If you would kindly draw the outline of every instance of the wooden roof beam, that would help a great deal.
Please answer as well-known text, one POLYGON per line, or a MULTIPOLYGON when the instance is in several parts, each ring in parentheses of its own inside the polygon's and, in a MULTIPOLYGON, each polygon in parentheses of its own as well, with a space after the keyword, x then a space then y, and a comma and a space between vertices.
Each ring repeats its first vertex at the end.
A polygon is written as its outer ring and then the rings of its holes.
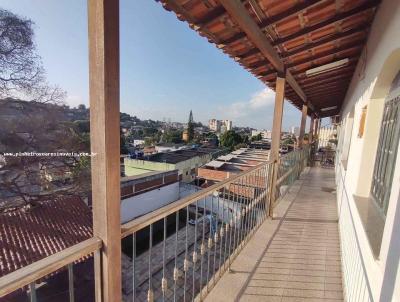
POLYGON ((164 0, 163 2, 162 0, 162 5, 168 10, 172 10, 177 16, 179 20, 184 20, 188 23, 190 27, 196 31, 198 31, 201 36, 205 36, 209 41, 214 43, 218 45, 220 42, 214 34, 205 28, 200 28, 201 27, 197 24, 195 19, 179 4, 178 4, 176 0, 164 0))
MULTIPOLYGON (((378 5, 380 1, 375 0, 370 3, 367 2, 359 7, 332 17, 320 23, 313 26, 307 27, 293 34, 283 38, 273 41, 272 45, 274 46, 291 41, 299 37, 310 33, 321 28, 332 24, 369 9, 378 5)), ((340 33, 335 34, 330 37, 323 39, 314 43, 304 45, 304 46, 291 52, 284 53, 283 56, 285 58, 301 52, 342 38, 364 30, 368 29, 369 24, 364 24, 356 28, 340 33)), ((254 48, 238 56, 242 58, 246 58, 258 53, 259 52, 257 48, 254 48)))
POLYGON ((361 5, 350 10, 336 15, 331 17, 326 20, 312 26, 307 27, 297 32, 276 40, 273 43, 274 46, 280 44, 282 44, 295 39, 299 37, 320 29, 326 26, 330 25, 348 18, 368 10, 377 6, 380 2, 380 0, 372 0, 367 2, 366 2, 361 5))
POLYGON ((333 34, 327 38, 323 38, 317 41, 311 43, 307 43, 303 46, 293 50, 285 52, 282 56, 283 58, 287 58, 294 55, 298 54, 302 52, 308 51, 312 49, 341 39, 346 38, 357 33, 364 32, 368 30, 369 26, 366 24, 362 24, 362 25, 352 29, 346 31, 333 34))
MULTIPOLYGON (((295 67, 303 64, 308 63, 331 56, 335 56, 334 60, 338 60, 341 56, 348 57, 353 57, 354 55, 353 56, 343 55, 336 55, 336 54, 341 52, 359 48, 359 52, 357 52, 357 56, 358 56, 362 49, 365 39, 361 39, 363 40, 356 40, 351 42, 346 45, 343 45, 334 49, 322 52, 314 56, 290 63, 286 65, 288 69, 289 68, 295 67)), ((328 63, 324 63, 324 65, 326 64, 328 63)))
POLYGON ((234 20, 238 23, 242 30, 246 33, 249 38, 274 67, 278 73, 282 75, 286 75, 286 79, 289 84, 296 92, 305 103, 307 103, 307 99, 306 96, 290 72, 286 71, 285 65, 280 58, 276 50, 272 46, 268 39, 249 14, 247 10, 242 3, 238 0, 220 0, 221 3, 234 20))
MULTIPOLYGON (((261 30, 263 30, 269 26, 273 25, 304 10, 309 8, 315 4, 323 1, 325 0, 307 0, 302 3, 300 3, 285 11, 281 13, 271 17, 257 25, 261 30)), ((240 32, 222 42, 223 44, 227 44, 235 42, 240 39, 246 37, 246 33, 244 32, 240 32)))
POLYGON ((348 76, 346 77, 339 78, 333 79, 326 79, 323 81, 319 81, 302 85, 303 89, 306 90, 311 88, 318 87, 325 85, 329 85, 333 83, 341 82, 345 81, 349 82, 351 78, 352 77, 348 76))
MULTIPOLYGON (((329 71, 326 71, 323 73, 324 75, 334 71, 339 71, 339 70, 343 71, 346 68, 352 66, 350 67, 355 67, 358 61, 359 57, 359 55, 357 55, 353 57, 349 56, 346 56, 346 58, 349 58, 349 62, 343 67, 329 71)), ((307 76, 305 73, 307 70, 316 67, 320 66, 318 65, 314 65, 316 66, 312 66, 305 68, 304 68, 297 70, 292 71, 292 74, 296 76, 297 79, 302 78, 317 78, 318 75, 307 76)), ((319 65, 323 65, 325 64, 321 64, 319 65)), ((340 60, 340 58, 337 59, 340 60)))
MULTIPOLYGON (((285 68, 284 65, 275 49, 272 46, 264 34, 249 14, 243 4, 238 0, 220 0, 221 3, 234 20, 238 23, 240 27, 261 52, 268 60, 274 67, 278 72, 284 73, 285 68)), ((226 44, 225 41, 221 43, 226 44)))
MULTIPOLYGON (((310 76, 306 76, 305 74, 305 70, 294 72, 291 73, 296 76, 296 79, 300 85, 301 84, 307 82, 313 82, 322 79, 331 78, 329 77, 340 75, 352 75, 356 66, 356 62, 355 62, 351 61, 346 67, 329 71, 316 75, 310 76)), ((271 74, 263 75, 259 76, 258 78, 263 81, 270 83, 274 83, 276 76, 276 72, 271 74)))
POLYGON ((317 79, 311 78, 307 78, 300 80, 298 80, 299 84, 301 84, 303 88, 304 87, 310 86, 310 84, 313 85, 316 83, 320 83, 331 82, 339 79, 346 78, 351 78, 353 74, 353 72, 344 72, 337 75, 321 77, 316 80, 317 79))
MULTIPOLYGON (((330 55, 333 55, 333 53, 329 54, 326 54, 321 56, 317 56, 310 58, 305 59, 298 63, 293 63, 286 66, 289 68, 294 68, 298 66, 302 65, 306 63, 311 63, 316 60, 319 59, 323 58, 330 55)), ((360 51, 355 54, 350 56, 341 54, 335 57, 334 61, 349 58, 349 62, 353 59, 358 59, 362 49, 360 49, 360 51)), ((295 75, 306 72, 308 70, 316 67, 321 66, 328 64, 329 63, 325 63, 323 64, 317 64, 319 65, 313 64, 313 65, 306 68, 301 69, 301 71, 294 70, 292 75, 295 75)), ((275 73, 275 71, 271 70, 268 71, 261 74, 264 77, 275 73)))
POLYGON ((336 86, 338 87, 331 86, 333 87, 322 88, 317 90, 311 91, 309 93, 310 98, 315 97, 315 95, 321 95, 326 96, 336 94, 341 95, 345 93, 347 89, 343 89, 342 86, 336 86))

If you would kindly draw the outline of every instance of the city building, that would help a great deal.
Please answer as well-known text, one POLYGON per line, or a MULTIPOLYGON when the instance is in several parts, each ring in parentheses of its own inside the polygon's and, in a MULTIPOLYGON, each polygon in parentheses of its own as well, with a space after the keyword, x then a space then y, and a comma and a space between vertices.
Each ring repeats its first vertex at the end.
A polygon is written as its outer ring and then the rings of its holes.
POLYGON ((228 120, 224 120, 210 119, 208 125, 210 130, 213 131, 220 133, 220 132, 222 133, 226 131, 232 130, 232 121, 228 120))
POLYGON ((179 179, 178 170, 174 170, 163 172, 155 171, 133 176, 121 177, 121 223, 125 223, 145 214, 158 209, 180 198, 179 179))
POLYGON ((272 138, 271 134, 272 136, 272 131, 268 130, 254 130, 254 128, 251 132, 251 135, 252 137, 261 134, 262 138, 262 139, 266 139, 270 140, 272 138))
POLYGON ((292 126, 290 129, 290 133, 296 136, 297 138, 300 134, 300 128, 297 126, 292 126))
POLYGON ((220 132, 221 125, 221 121, 219 120, 214 119, 210 119, 208 125, 211 131, 220 132))
POLYGON ((125 158, 124 167, 125 165, 125 176, 132 176, 154 171, 163 171, 178 170, 180 180, 189 183, 193 181, 197 173, 197 168, 212 160, 216 156, 224 152, 220 149, 204 148, 197 148, 199 149, 180 150, 164 153, 157 153, 146 157, 146 159, 135 159, 125 158))
POLYGON ((187 129, 185 129, 182 133, 182 139, 184 142, 188 142, 189 140, 189 134, 187 129))
POLYGON ((251 149, 247 148, 242 148, 226 155, 220 156, 213 160, 207 163, 203 166, 198 169, 198 178, 203 187, 207 187, 241 172, 245 171, 260 164, 260 163, 267 162, 269 158, 269 151, 251 149))

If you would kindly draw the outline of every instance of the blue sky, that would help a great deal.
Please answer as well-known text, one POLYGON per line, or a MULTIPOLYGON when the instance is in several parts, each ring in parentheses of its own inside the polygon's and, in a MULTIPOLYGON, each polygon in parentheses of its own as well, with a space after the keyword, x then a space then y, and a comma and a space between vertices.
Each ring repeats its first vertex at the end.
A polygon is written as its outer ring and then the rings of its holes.
MULTIPOLYGON (((152 0, 120 0, 121 80, 121 111, 146 119, 167 119, 184 122, 188 119, 189 110, 193 110, 195 120, 205 122, 210 118, 231 119, 235 125, 270 129, 272 122, 274 93, 256 78, 182 22, 178 20, 174 14, 164 10, 160 4, 152 0)), ((42 58, 49 82, 58 85, 68 93, 66 101, 71 107, 83 103, 88 105, 88 52, 87 29, 87 9, 85 0, 0 0, 0 7, 35 21, 35 38, 38 51, 42 58)), ((285 129, 300 124, 300 112, 286 101, 283 124, 285 129)))

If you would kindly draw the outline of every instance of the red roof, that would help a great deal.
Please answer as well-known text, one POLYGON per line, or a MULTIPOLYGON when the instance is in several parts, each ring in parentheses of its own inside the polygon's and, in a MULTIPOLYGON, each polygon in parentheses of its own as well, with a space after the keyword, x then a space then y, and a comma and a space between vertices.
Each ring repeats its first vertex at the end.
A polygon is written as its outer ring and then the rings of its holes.
POLYGON ((18 210, 4 213, 0 213, 0 277, 8 274, 27 265, 58 252, 75 244, 92 237, 92 215, 91 211, 79 197, 69 197, 64 199, 45 201, 41 201, 38 206, 33 208, 29 211, 18 210))

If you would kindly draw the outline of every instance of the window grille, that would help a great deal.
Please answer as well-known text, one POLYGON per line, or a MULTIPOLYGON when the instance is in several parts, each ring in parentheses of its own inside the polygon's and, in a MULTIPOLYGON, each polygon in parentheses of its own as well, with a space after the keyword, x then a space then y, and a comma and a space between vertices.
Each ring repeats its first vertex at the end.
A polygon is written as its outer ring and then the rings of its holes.
POLYGON ((394 170, 396 165, 396 158, 400 132, 400 96, 399 96, 386 102, 385 104, 377 152, 372 183, 371 193, 373 197, 385 216, 386 216, 392 183, 394 170))

